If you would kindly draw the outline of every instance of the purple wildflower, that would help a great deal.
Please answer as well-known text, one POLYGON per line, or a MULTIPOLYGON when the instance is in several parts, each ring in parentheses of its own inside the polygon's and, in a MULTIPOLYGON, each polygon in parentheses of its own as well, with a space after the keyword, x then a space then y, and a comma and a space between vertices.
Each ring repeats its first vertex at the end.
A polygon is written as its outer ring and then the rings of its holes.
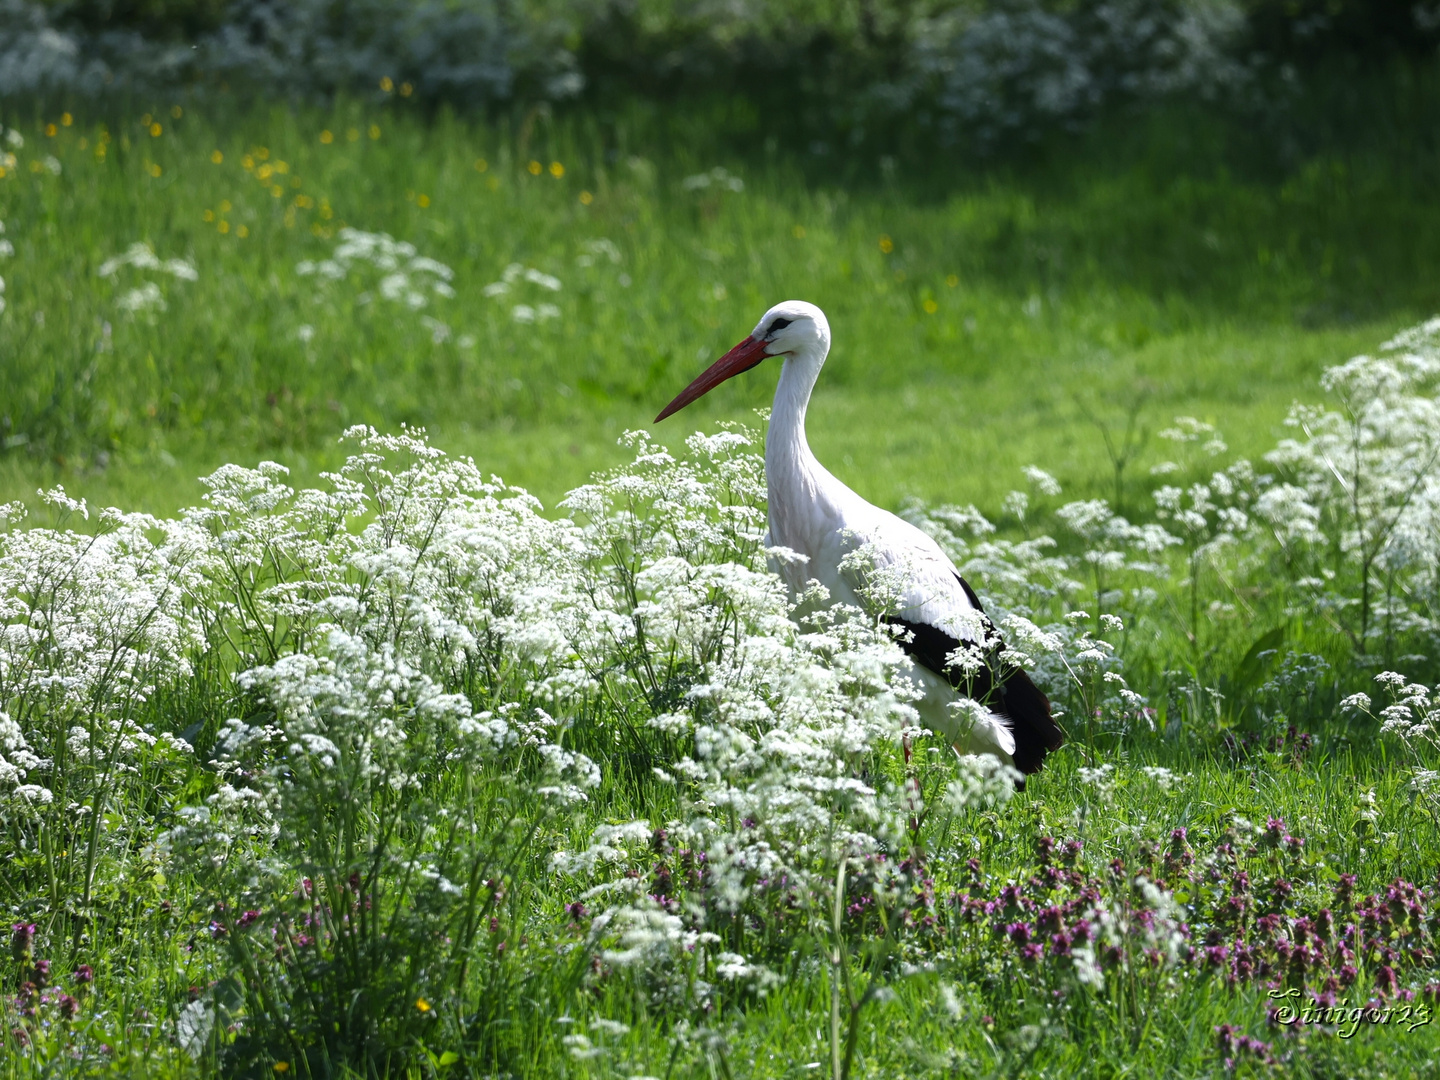
POLYGON ((1335 894, 1337 905, 1344 909, 1348 907, 1353 899, 1356 880, 1356 874, 1342 874, 1335 888, 1335 894))
POLYGON ((1394 997, 1399 989, 1398 978, 1393 968, 1387 964, 1379 967, 1376 972, 1375 981, 1377 990, 1383 997, 1394 997))
POLYGON ((32 951, 37 928, 35 924, 17 923, 13 925, 11 945, 12 957, 16 963, 24 964, 29 961, 32 951))

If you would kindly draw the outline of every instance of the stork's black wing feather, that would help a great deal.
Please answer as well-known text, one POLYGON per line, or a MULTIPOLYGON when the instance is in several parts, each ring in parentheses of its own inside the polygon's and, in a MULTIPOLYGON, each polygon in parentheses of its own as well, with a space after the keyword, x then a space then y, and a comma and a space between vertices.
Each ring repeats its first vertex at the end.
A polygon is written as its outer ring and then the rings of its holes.
MULTIPOLYGON (((1016 745, 1014 760, 1016 768, 1028 775, 1040 769, 1047 754, 1063 745, 1064 735, 1052 715, 1049 701, 1024 670, 1004 659, 1005 645, 994 632, 987 616, 984 620, 988 636, 998 640, 977 670, 967 673, 947 663, 947 658, 962 645, 955 637, 933 625, 892 617, 888 621, 909 631, 899 643, 914 662, 947 679, 956 690, 986 705, 1008 720, 1016 745)), ((968 583, 957 573, 957 579, 972 604, 984 616, 982 604, 968 583)))

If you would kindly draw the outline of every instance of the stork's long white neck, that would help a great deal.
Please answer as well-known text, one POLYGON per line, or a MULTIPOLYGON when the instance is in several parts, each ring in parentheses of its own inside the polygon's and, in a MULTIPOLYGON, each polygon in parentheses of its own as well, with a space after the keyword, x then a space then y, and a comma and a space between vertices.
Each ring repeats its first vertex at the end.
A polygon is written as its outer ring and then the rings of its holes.
POLYGON ((786 357, 775 394, 765 450, 771 542, 808 554, 817 529, 825 530, 836 509, 836 502, 850 492, 818 462, 808 445, 805 424, 807 406, 827 352, 823 347, 800 351, 786 357))
POLYGON ((775 394, 766 443, 766 461, 768 473, 773 479, 777 470, 792 471, 799 465, 818 464, 808 446, 805 425, 808 403, 824 357, 793 355, 785 358, 775 394))

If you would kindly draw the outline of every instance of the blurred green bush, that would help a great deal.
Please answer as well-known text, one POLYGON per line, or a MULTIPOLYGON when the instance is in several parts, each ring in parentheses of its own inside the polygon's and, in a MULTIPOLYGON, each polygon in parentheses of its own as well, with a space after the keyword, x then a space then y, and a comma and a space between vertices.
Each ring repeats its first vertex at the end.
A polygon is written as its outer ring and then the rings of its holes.
POLYGON ((44 0, 44 5, 57 25, 90 33, 119 29, 136 31, 165 40, 189 40, 197 35, 215 30, 222 25, 234 4, 231 0, 44 0))
POLYGON ((1434 56, 1440 43, 1440 0, 911 0, 0 0, 0 97, 39 93, 102 93, 176 86, 217 87, 315 99, 342 93, 379 95, 385 77, 420 103, 493 108, 584 98, 601 103, 636 98, 666 100, 677 94, 727 95, 751 100, 795 126, 861 141, 867 132, 902 121, 984 149, 1006 141, 1031 141, 1056 127, 1073 128, 1115 104, 1180 96, 1273 108, 1292 91, 1297 75, 1342 62, 1372 70, 1378 60, 1434 56))

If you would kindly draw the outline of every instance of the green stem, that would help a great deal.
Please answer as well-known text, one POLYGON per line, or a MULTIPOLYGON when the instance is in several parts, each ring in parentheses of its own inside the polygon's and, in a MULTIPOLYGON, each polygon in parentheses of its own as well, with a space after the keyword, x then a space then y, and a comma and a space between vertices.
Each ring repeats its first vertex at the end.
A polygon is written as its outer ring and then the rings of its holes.
POLYGON ((843 1080, 840 1026, 841 969, 844 962, 841 937, 844 906, 844 888, 846 859, 842 857, 839 861, 836 878, 832 911, 832 928, 833 936, 832 951, 830 1036, 831 1052, 832 1080, 843 1080))

